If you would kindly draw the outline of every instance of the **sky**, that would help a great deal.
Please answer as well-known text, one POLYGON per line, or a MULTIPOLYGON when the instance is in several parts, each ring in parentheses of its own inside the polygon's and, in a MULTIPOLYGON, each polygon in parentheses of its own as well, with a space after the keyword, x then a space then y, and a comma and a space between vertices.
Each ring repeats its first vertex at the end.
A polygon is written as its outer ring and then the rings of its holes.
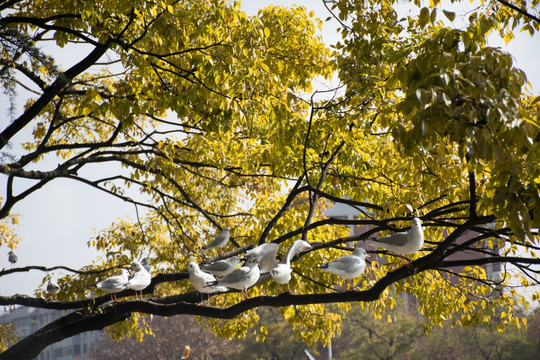
MULTIPOLYGON (((19 258, 18 266, 39 265, 48 266, 62 265, 78 268, 92 262, 99 254, 94 250, 88 248, 86 244, 100 230, 105 228, 118 219, 128 217, 134 220, 136 216, 134 206, 83 185, 66 180, 55 180, 16 205, 12 212, 22 214, 20 226, 15 229, 23 241, 15 251, 19 258)), ((524 70, 532 84, 534 94, 540 94, 540 67, 537 63, 540 56, 540 35, 531 38, 528 34, 521 33, 507 46, 501 40, 491 39, 490 46, 500 47, 514 56, 516 66, 524 70)), ((38 286, 45 274, 40 271, 0 277, 0 296, 12 295, 17 293, 31 295, 38 286)), ((243 8, 250 15, 256 14, 257 10, 271 4, 285 6, 297 4, 315 12, 316 16, 324 20, 329 16, 321 1, 310 0, 298 1, 275 0, 253 1, 246 0, 243 8)), ((336 23, 330 22, 323 25, 321 36, 328 43, 333 43, 340 38, 335 32, 336 23)), ((10 268, 7 258, 8 247, 4 246, 0 248, 0 268, 10 268)), ((66 68, 86 54, 64 54, 66 68)), ((6 177, 0 174, 0 197, 5 187, 6 177)), ((0 128, 7 126, 7 115, 0 122, 0 128)), ((31 136, 28 128, 18 139, 31 136)), ((0 105, 8 100, 4 94, 0 94, 0 105)), ((19 96, 20 102, 18 113, 22 110, 23 96, 19 96)), ((57 277, 63 276, 64 272, 58 271, 51 275, 57 277)), ((53 161, 47 165, 55 166, 53 161)), ((0 110, 5 113, 2 105, 0 110)))

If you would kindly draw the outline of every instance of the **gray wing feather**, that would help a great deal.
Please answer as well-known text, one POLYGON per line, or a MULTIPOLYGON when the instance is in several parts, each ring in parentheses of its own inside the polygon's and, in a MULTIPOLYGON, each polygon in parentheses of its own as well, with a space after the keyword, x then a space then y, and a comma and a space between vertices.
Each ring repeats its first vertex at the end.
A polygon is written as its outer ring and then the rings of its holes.
POLYGON ((230 266, 231 265, 226 262, 222 261, 218 261, 218 262, 207 264, 200 265, 201 269, 208 271, 216 271, 221 272, 227 270, 230 266))
POLYGON ((225 285, 238 282, 245 280, 250 270, 251 269, 243 267, 238 269, 237 269, 232 272, 228 275, 220 280, 218 282, 219 285, 225 285))
POLYGON ((341 270, 344 271, 348 271, 350 270, 352 266, 354 266, 358 263, 358 259, 355 257, 345 256, 328 264, 328 267, 341 270))
POLYGON ((408 242, 410 237, 408 233, 396 233, 391 235, 371 240, 372 242, 392 245, 399 246, 405 246, 408 242))

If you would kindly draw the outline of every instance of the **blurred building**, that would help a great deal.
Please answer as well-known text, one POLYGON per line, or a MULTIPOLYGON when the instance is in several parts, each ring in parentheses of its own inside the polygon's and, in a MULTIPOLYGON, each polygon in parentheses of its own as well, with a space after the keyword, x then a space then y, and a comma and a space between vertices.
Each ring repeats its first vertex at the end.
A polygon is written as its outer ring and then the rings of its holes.
MULTIPOLYGON (((91 331, 79 334, 51 345, 44 349, 35 360, 90 360, 89 353, 92 347, 98 346, 104 337, 104 332, 100 331, 91 331)), ((29 335, 60 317, 65 315, 65 311, 24 307, 19 307, 7 313, 0 315, 0 324, 12 323, 15 325, 19 340, 29 335)))

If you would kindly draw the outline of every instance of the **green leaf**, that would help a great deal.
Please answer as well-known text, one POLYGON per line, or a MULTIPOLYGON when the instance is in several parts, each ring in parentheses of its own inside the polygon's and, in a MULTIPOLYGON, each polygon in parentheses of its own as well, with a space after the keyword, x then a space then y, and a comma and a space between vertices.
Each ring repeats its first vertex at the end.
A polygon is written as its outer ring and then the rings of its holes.
POLYGON ((443 12, 447 19, 452 22, 454 21, 456 15, 455 12, 447 11, 448 10, 443 10, 443 12))
POLYGON ((420 10, 419 18, 418 19, 420 27, 425 27, 425 25, 429 22, 430 18, 430 13, 428 8, 424 7, 420 10))

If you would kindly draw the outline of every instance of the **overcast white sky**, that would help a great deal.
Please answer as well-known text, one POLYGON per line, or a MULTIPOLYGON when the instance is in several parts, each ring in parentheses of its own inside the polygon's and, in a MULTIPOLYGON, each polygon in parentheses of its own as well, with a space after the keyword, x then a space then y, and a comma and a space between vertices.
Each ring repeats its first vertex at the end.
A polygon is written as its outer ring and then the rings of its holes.
MULTIPOLYGON (((135 212, 133 206, 77 183, 65 180, 56 180, 41 190, 30 196, 16 206, 12 212, 22 214, 20 227, 16 228, 23 241, 15 251, 19 258, 18 266, 39 265, 47 266, 64 265, 77 268, 89 263, 99 255, 96 251, 87 248, 86 242, 95 235, 97 230, 103 229, 119 218, 127 216, 135 220, 135 212)), ((501 41, 495 40, 489 45, 503 48, 514 56, 517 65, 526 72, 536 94, 540 93, 540 67, 537 63, 540 56, 540 38, 537 34, 533 39, 528 34, 521 34, 507 46, 501 41)), ((11 295, 17 293, 32 295, 45 274, 38 271, 27 273, 7 276, 0 278, 0 295, 11 295)), ((248 14, 255 14, 257 10, 270 4, 283 5, 298 4, 316 12, 316 16, 324 20, 328 15, 322 1, 307 0, 301 1, 266 1, 246 1, 244 7, 248 14)), ((323 26, 323 37, 329 44, 337 40, 334 24, 330 23, 323 26)), ((8 247, 4 246, 0 250, 0 268, 10 268, 7 258, 8 247)), ((0 194, 4 193, 6 177, 0 174, 0 194)), ((7 125, 8 119, 5 115, 0 125, 3 129, 7 125)), ((0 103, 8 103, 5 94, 0 94, 0 103)), ((23 96, 19 96, 21 105, 18 109, 19 114, 22 110, 23 96)), ((71 53, 66 59, 77 62, 71 53)), ((55 272, 54 276, 61 276, 63 272, 55 272)), ((27 130, 25 137, 31 133, 27 130)))

